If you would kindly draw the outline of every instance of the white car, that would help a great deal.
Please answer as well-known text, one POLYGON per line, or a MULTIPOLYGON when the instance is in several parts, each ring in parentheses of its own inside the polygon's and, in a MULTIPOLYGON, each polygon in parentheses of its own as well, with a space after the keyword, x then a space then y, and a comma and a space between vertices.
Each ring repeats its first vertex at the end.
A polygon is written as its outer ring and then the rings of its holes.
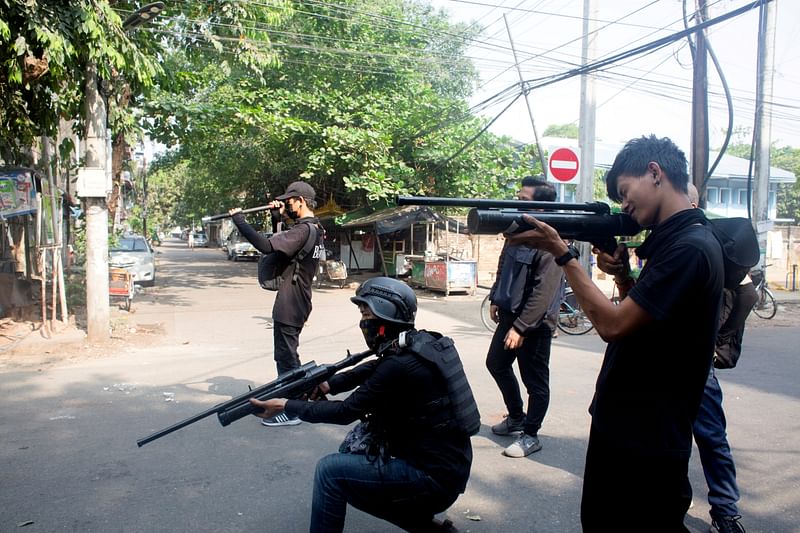
POLYGON ((144 237, 137 235, 126 235, 120 239, 118 244, 110 250, 109 264, 116 267, 124 268, 130 272, 133 278, 134 282, 144 286, 150 286, 154 285, 155 279, 155 253, 144 237))
POLYGON ((227 256, 229 260, 237 261, 242 258, 248 258, 257 259, 260 255, 253 245, 242 236, 241 235, 238 230, 233 230, 227 240, 227 256))

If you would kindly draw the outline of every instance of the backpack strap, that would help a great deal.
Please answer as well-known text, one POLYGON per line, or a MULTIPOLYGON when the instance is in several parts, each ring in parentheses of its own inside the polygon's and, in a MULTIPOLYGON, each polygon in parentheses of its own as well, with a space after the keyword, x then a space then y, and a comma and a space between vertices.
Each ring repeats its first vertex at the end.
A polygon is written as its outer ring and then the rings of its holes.
POLYGON ((318 235, 316 224, 309 222, 302 222, 307 225, 309 230, 309 234, 304 245, 295 255, 291 261, 294 265, 292 277, 292 283, 296 284, 299 277, 299 265, 309 253, 311 253, 315 247, 318 235))

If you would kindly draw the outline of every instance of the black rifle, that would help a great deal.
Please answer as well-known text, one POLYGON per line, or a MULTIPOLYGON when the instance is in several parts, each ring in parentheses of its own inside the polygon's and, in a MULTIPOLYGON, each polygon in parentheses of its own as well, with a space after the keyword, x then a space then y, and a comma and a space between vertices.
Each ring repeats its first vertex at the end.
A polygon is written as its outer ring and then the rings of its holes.
POLYGON ((279 375, 275 380, 225 402, 219 404, 207 410, 150 435, 136 442, 139 447, 196 422, 211 415, 216 414, 221 425, 226 426, 239 419, 249 415, 257 413, 259 409, 251 404, 249 400, 255 398, 262 401, 274 398, 283 398, 296 399, 311 393, 317 385, 327 380, 339 371, 343 369, 357 364, 374 353, 371 349, 363 352, 352 354, 348 351, 347 357, 336 363, 317 365, 313 360, 297 368, 279 375))
POLYGON ((401 196, 397 200, 397 205, 419 205, 453 207, 471 207, 466 221, 470 233, 478 235, 514 234, 535 228, 524 221, 522 215, 526 213, 553 227, 562 238, 588 242, 608 253, 613 253, 617 245, 616 236, 632 236, 638 234, 642 229, 628 214, 612 214, 608 205, 602 202, 582 203, 561 203, 536 201, 473 199, 401 196))

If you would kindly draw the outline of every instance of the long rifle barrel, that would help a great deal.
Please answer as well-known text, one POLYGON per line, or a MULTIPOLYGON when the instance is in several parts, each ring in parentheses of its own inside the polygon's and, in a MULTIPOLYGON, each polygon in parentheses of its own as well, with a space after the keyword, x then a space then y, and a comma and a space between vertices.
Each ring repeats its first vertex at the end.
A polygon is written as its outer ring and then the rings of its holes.
MULTIPOLYGON (((596 239, 605 238, 612 236, 624 236, 635 235, 641 231, 641 227, 629 216, 625 214, 586 215, 557 212, 538 211, 529 213, 538 220, 555 228, 562 238, 592 242, 596 239)), ((481 235, 495 235, 499 233, 512 234, 534 228, 524 222, 520 211, 485 209, 472 209, 468 214, 467 224, 470 233, 481 235)))
MULTIPOLYGON (((228 218, 232 216, 228 213, 222 213, 214 215, 202 217, 202 222, 208 222, 228 218)), ((259 212, 271 209, 268 205, 260 206, 241 210, 241 213, 245 214, 259 212)))
POLYGON ((477 199, 411 196, 397 196, 396 200, 397 206, 415 205, 452 207, 466 207, 482 209, 494 209, 543 210, 552 211, 557 210, 586 212, 600 214, 607 214, 611 212, 608 205, 602 202, 580 203, 565 203, 534 201, 512 200, 477 199))
POLYGON ((307 363, 302 366, 280 375, 273 381, 238 396, 191 417, 165 428, 137 441, 139 447, 196 422, 211 415, 216 414, 221 425, 225 426, 245 416, 256 413, 258 409, 249 402, 252 397, 263 401, 272 398, 298 398, 312 390, 315 386, 327 380, 340 370, 359 363, 364 359, 375 353, 372 349, 362 352, 352 354, 348 351, 345 358, 335 363, 318 365, 313 361, 307 363))

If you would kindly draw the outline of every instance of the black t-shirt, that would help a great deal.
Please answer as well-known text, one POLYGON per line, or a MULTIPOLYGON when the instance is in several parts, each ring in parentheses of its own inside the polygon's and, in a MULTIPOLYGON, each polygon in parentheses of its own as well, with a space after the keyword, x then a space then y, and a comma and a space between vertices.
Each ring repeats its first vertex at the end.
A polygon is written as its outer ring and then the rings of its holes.
POLYGON ((652 252, 629 296, 656 320, 629 336, 608 345, 596 386, 595 396, 590 409, 593 427, 613 442, 638 454, 678 457, 688 457, 691 451, 692 425, 697 413, 710 366, 716 338, 724 274, 721 248, 709 228, 698 223, 680 228, 661 242, 652 252))
POLYGON ((299 400, 288 400, 286 412, 309 422, 349 424, 369 414, 371 422, 384 429, 389 455, 403 459, 431 476, 446 491, 458 494, 465 490, 472 462, 472 450, 469 436, 450 430, 435 430, 418 418, 429 403, 447 395, 446 383, 436 367, 412 353, 401 352, 359 365, 350 371, 337 374, 329 382, 332 395, 359 387, 343 401, 324 401, 310 402, 299 400))
MULTIPOLYGON (((299 264, 297 280, 293 280, 294 265, 289 261, 281 276, 282 280, 278 290, 272 312, 273 320, 280 323, 302 328, 312 310, 312 281, 318 267, 323 237, 322 229, 317 226, 317 237, 314 249, 299 264)), ((273 235, 269 240, 274 251, 286 255, 290 260, 304 247, 309 235, 309 224, 317 224, 317 218, 306 217, 297 220, 295 224, 287 230, 273 235)))
POLYGON ((245 221, 241 212, 232 217, 235 224, 245 238, 249 241, 262 253, 280 253, 286 257, 286 265, 281 276, 282 280, 274 302, 272 314, 273 320, 280 323, 302 328, 312 311, 312 282, 318 266, 323 246, 323 231, 316 218, 308 217, 299 219, 288 230, 277 233, 266 239, 245 221), (290 260, 304 247, 309 235, 309 224, 314 224, 317 229, 317 238, 314 248, 299 264, 297 280, 293 280, 294 265, 290 260))

